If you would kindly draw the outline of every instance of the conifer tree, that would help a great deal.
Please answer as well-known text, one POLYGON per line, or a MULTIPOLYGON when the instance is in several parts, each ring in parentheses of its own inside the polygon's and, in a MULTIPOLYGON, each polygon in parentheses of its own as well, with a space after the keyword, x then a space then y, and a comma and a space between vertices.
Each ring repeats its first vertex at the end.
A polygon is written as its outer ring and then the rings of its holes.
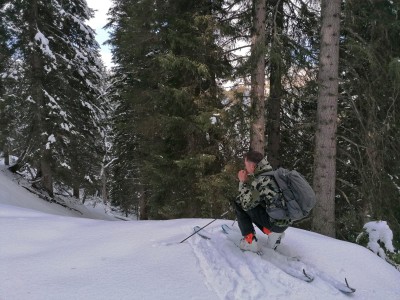
MULTIPOLYGON (((6 23, 5 8, 3 3, 0 7, 0 74, 4 74, 7 61, 8 61, 10 55, 7 43, 9 39, 7 35, 6 23)), ((3 76, 0 76, 0 95, 4 94, 2 80, 3 82, 3 76)))
POLYGON ((400 241, 400 222, 398 192, 399 159, 398 154, 398 137, 399 127, 395 117, 398 113, 399 87, 399 72, 400 68, 399 59, 400 44, 397 36, 400 24, 398 17, 400 7, 398 1, 353 1, 344 3, 344 11, 343 30, 344 34, 342 51, 343 61, 341 68, 344 75, 342 89, 339 135, 338 183, 340 191, 338 196, 340 206, 338 210, 339 228, 342 237, 353 241, 365 223, 371 220, 382 219, 389 221, 390 225, 395 232, 395 240, 400 241))
POLYGON ((283 92, 282 80, 283 74, 283 59, 282 55, 283 49, 283 42, 282 44, 284 27, 284 12, 283 10, 285 1, 270 1, 271 20, 269 23, 271 35, 271 47, 269 61, 270 87, 267 110, 268 111, 267 122, 267 128, 266 132, 268 136, 268 158, 273 168, 277 168, 280 164, 280 143, 281 145, 280 120, 281 108, 283 92))
POLYGON ((335 215, 335 193, 336 171, 336 143, 338 90, 339 76, 338 70, 339 66, 339 47, 341 0, 335 0, 333 1, 322 1, 321 6, 322 23, 321 32, 321 50, 319 59, 318 92, 317 127, 315 144, 314 173, 314 178, 313 185, 318 201, 314 210, 313 227, 317 232, 330 236, 335 237, 336 232, 335 215))
MULTIPOLYGON (((7 45, 8 40, 6 26, 6 17, 4 14, 4 3, 0 7, 0 128, 4 128, 8 127, 8 119, 5 113, 6 105, 4 97, 4 82, 6 65, 10 54, 7 45)), ((0 152, 3 151, 5 159, 5 164, 8 165, 9 163, 9 154, 8 149, 7 136, 4 129, 0 131, 0 152)))
POLYGON ((131 186, 137 185, 136 194, 145 195, 146 199, 142 199, 142 203, 148 203, 148 212, 151 217, 161 218, 196 215, 202 214, 201 194, 198 187, 200 177, 218 173, 221 169, 221 158, 218 152, 218 143, 219 135, 217 118, 212 118, 221 107, 220 92, 216 81, 226 76, 229 65, 224 58, 221 48, 217 45, 215 34, 219 30, 214 15, 220 7, 219 1, 176 1, 172 2, 154 1, 125 2, 117 1, 111 11, 113 34, 110 42, 114 45, 114 57, 117 63, 116 73, 125 77, 125 83, 120 92, 122 111, 116 115, 120 117, 115 126, 119 131, 115 137, 121 137, 121 143, 116 140, 115 148, 125 154, 118 157, 115 165, 128 166, 124 174, 113 173, 123 179, 135 178, 137 182, 131 181, 131 186), (123 137, 123 128, 131 128, 129 139, 123 137), (129 114, 129 125, 124 119, 129 114))
POLYGON ((95 40, 93 30, 84 23, 93 15, 84 0, 64 1, 43 1, 39 0, 25 1, 17 0, 7 7, 6 13, 10 16, 10 24, 18 29, 13 34, 12 39, 16 41, 17 52, 14 58, 23 62, 23 70, 21 75, 25 78, 28 87, 18 97, 24 104, 25 110, 31 113, 32 117, 24 120, 27 128, 27 137, 24 151, 25 155, 20 155, 20 161, 15 168, 17 168, 27 161, 37 168, 42 187, 51 195, 53 194, 53 184, 54 178, 72 187, 80 182, 93 182, 93 176, 98 170, 94 171, 97 152, 96 140, 99 136, 99 113, 101 109, 99 84, 102 79, 102 67, 99 60, 98 45, 95 40))
POLYGON ((253 3, 253 14, 252 35, 251 64, 252 71, 251 72, 251 83, 252 115, 250 141, 250 149, 264 154, 265 142, 265 52, 266 42, 265 44, 266 27, 266 0, 255 0, 253 3))
MULTIPOLYGON (((289 1, 268 1, 266 9, 266 37, 264 51, 266 67, 264 80, 270 84, 266 86, 266 103, 265 108, 266 124, 265 133, 267 144, 265 151, 271 163, 276 167, 280 165, 299 169, 310 178, 312 170, 312 162, 308 157, 312 156, 312 146, 309 138, 314 135, 311 124, 315 118, 312 104, 316 93, 315 89, 311 89, 316 76, 316 70, 318 46, 318 26, 319 18, 317 5, 312 5, 311 1, 300 1, 296 3, 289 1)), ((238 12, 228 16, 234 23, 235 32, 232 41, 240 40, 243 49, 251 44, 249 30, 252 26, 251 5, 246 6, 243 0, 238 12)), ((235 78, 245 83, 251 72, 251 57, 243 56, 243 50, 239 57, 233 57, 236 67, 235 78)), ((249 115, 255 112, 243 106, 249 115)), ((238 93, 239 97, 243 97, 243 93, 238 93)), ((249 0, 248 4, 252 4, 249 0)))

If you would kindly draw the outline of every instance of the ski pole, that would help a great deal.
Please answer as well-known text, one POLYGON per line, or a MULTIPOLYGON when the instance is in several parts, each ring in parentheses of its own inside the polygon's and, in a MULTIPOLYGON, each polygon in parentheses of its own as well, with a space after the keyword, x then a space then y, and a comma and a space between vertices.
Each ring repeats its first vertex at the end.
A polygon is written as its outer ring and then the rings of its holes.
MULTIPOLYGON (((200 229, 196 231, 186 238, 179 243, 182 243, 200 231, 211 224, 211 223, 215 222, 218 218, 217 218, 213 220, 204 226, 200 228, 200 229)), ((229 211, 230 210, 228 210, 219 217, 220 218, 226 215, 229 211)))

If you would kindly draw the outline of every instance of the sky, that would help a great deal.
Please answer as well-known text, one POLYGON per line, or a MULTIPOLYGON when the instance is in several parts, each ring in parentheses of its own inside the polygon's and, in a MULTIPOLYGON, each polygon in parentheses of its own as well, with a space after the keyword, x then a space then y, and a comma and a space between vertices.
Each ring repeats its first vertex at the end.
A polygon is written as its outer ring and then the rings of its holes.
POLYGON ((112 0, 86 0, 89 7, 95 10, 95 15, 88 23, 96 32, 96 39, 100 46, 101 47, 100 52, 104 63, 106 67, 110 68, 112 65, 112 57, 111 52, 109 47, 105 45, 101 45, 108 39, 108 32, 102 28, 107 24, 107 13, 112 4, 112 0))
POLYGON ((230 220, 217 220, 202 231, 212 239, 207 240, 195 235, 181 243, 184 238, 191 234, 195 225, 204 226, 210 219, 180 219, 160 221, 120 221, 101 205, 84 206, 72 198, 62 200, 69 208, 44 201, 22 187, 30 187, 29 182, 7 171, 0 158, 0 299, 11 300, 103 300, 115 299, 122 300, 152 300, 156 299, 175 300, 219 300, 262 300, 266 299, 283 300, 374 300, 379 299, 400 300, 400 272, 364 247, 295 228, 289 228, 276 252, 265 248, 267 237, 257 230, 259 241, 265 250, 262 256, 249 252, 242 252, 235 244, 240 237, 237 224, 230 220), (290 275, 286 269, 291 266, 301 274, 303 269, 315 279, 310 283, 290 275), (354 294, 346 295, 334 287, 340 282, 343 286, 345 277, 356 290, 354 294), (221 230, 222 223, 232 227, 232 234, 226 235, 221 230))

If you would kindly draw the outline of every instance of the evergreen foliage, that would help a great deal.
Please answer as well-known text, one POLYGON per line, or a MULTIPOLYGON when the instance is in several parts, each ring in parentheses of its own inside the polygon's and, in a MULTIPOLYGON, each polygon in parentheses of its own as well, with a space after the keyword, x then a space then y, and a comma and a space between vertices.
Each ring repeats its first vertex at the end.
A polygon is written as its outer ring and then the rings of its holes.
MULTIPOLYGON (((283 1, 283 25, 280 31, 267 30, 269 35, 267 40, 270 44, 268 55, 270 61, 275 60, 280 69, 282 89, 280 103, 280 132, 281 136, 279 156, 279 165, 299 170, 311 181, 312 176, 313 142, 315 127, 315 120, 317 87, 316 82, 319 48, 319 9, 307 1, 303 1, 296 5, 289 1, 283 1), (274 48, 271 44, 275 38, 274 48)), ((269 28, 276 26, 275 22, 277 10, 276 6, 270 6, 269 19, 269 28)), ((267 72, 267 76, 271 76, 271 61, 267 72)), ((267 125, 267 135, 270 131, 271 125, 267 125)))
MULTIPOLYGON (((198 185, 211 180, 223 170, 223 158, 219 150, 219 144, 223 135, 218 115, 222 107, 223 96, 217 82, 229 74, 229 66, 218 43, 216 33, 221 31, 213 15, 218 13, 220 3, 213 1, 198 1, 194 3, 187 1, 164 2, 160 1, 140 1, 136 2, 116 1, 111 12, 111 21, 109 25, 112 29, 111 42, 114 48, 114 58, 117 65, 114 72, 123 78, 124 84, 119 90, 120 104, 117 110, 115 127, 116 131, 114 144, 117 157, 114 168, 113 202, 124 204, 130 196, 132 205, 136 199, 143 197, 141 204, 145 206, 149 218, 165 218, 201 215, 207 205, 215 199, 206 199, 207 195, 201 194, 198 185), (132 193, 124 197, 117 197, 118 191, 124 191, 126 186, 132 193)), ((227 195, 221 195, 225 200, 227 195)))
MULTIPOLYGON (((8 45, 9 41, 9 33, 6 26, 7 22, 7 17, 5 11, 6 3, 1 3, 0 10, 0 128, 8 128, 8 123, 12 121, 10 114, 6 112, 8 109, 8 103, 5 98, 5 83, 7 79, 6 71, 12 51, 10 46, 8 45)), ((9 139, 6 130, 0 130, 0 147, 4 153, 6 163, 9 163, 7 158, 8 158, 9 139)))
MULTIPOLYGON (((99 84, 103 77, 101 64, 93 30, 84 23, 93 15, 84 0, 64 1, 16 1, 9 2, 4 11, 9 22, 8 27, 13 30, 10 34, 10 41, 15 49, 12 59, 19 68, 11 71, 17 73, 18 78, 23 79, 25 87, 16 92, 14 88, 9 88, 9 94, 13 99, 13 105, 21 108, 18 114, 24 125, 22 129, 25 141, 18 140, 21 148, 13 150, 21 158, 14 170, 28 164, 38 170, 37 176, 42 177, 42 185, 51 195, 53 178, 72 187, 93 183, 95 175, 99 174, 99 165, 96 159, 101 151, 99 144, 100 129, 99 124, 101 108, 99 84)), ((17 129, 12 127, 9 132, 17 129)))
POLYGON ((3 76, 0 76, 0 90, 1 94, 0 95, 4 93, 3 88, 3 83, 2 85, 4 71, 5 71, 6 64, 9 58, 10 54, 10 50, 7 44, 8 39, 9 41, 8 34, 6 27, 6 17, 4 11, 4 3, 0 8, 0 74, 3 76))
POLYGON ((337 216, 341 224, 341 237, 353 240, 356 234, 353 230, 370 220, 386 219, 397 235, 395 239, 399 241, 399 228, 400 217, 398 213, 400 204, 398 188, 398 172, 399 168, 398 143, 399 123, 395 120, 398 113, 399 90, 398 77, 398 56, 400 44, 398 37, 400 23, 398 16, 400 5, 399 1, 350 1, 345 3, 344 8, 342 59, 341 67, 343 76, 340 110, 339 142, 340 148, 338 155, 339 168, 338 183, 340 192, 338 196, 339 206, 337 216))
MULTIPOLYGON (((127 215, 134 213, 141 219, 163 219, 181 217, 217 217, 226 211, 237 190, 237 172, 242 166, 241 156, 250 146, 250 130, 254 113, 251 109, 250 82, 254 59, 250 52, 253 23, 253 1, 243 0, 156 1, 144 0, 114 0, 108 25, 115 66, 110 75, 105 76, 93 30, 84 23, 93 15, 85 1, 4 0, 0 8, 0 148, 20 158, 13 170, 25 168, 35 176, 51 178, 42 186, 52 193, 53 178, 59 186, 73 187, 77 196, 83 186, 89 194, 100 188, 100 178, 104 202, 109 195, 112 205, 119 206, 127 215)), ((400 173, 398 108, 400 79, 399 1, 372 1, 352 0, 343 2, 340 45, 340 93, 338 115, 336 207, 337 236, 354 242, 364 223, 372 219, 386 219, 394 231, 394 243, 400 243, 400 173)), ((257 51, 263 51, 266 61, 265 77, 268 85, 266 101, 266 151, 275 165, 298 170, 310 181, 313 176, 313 157, 316 115, 318 60, 320 46, 319 35, 321 19, 319 3, 313 0, 291 1, 267 1, 266 43, 257 51)))

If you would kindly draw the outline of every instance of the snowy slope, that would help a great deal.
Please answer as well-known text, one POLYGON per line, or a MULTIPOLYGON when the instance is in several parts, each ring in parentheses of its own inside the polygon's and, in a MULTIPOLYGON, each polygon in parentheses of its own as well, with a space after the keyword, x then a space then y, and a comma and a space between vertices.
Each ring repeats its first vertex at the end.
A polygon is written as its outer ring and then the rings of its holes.
MULTIPOLYGON (((329 276, 342 280, 346 277, 351 285, 357 289, 356 293, 350 296, 341 293, 317 276, 311 284, 287 275, 269 260, 278 254, 266 250, 262 257, 249 253, 243 253, 220 231, 220 225, 226 223, 231 225, 232 221, 217 220, 206 229, 212 240, 204 240, 196 235, 184 243, 178 243, 191 233, 193 225, 203 226, 211 220, 201 219, 186 219, 163 221, 111 221, 109 216, 79 208, 81 214, 46 202, 34 196, 13 182, 2 168, 0 172, 0 300, 39 299, 229 299, 390 299, 400 300, 400 273, 381 259, 363 247, 325 237, 311 232, 290 228, 279 250, 283 254, 300 257, 307 265, 321 269, 329 276)), ((267 240, 259 234, 261 244, 267 240)))
POLYGON ((0 158, 0 203, 19 207, 28 208, 47 213, 52 214, 66 216, 71 216, 96 219, 109 220, 113 220, 117 219, 104 213, 104 210, 98 209, 89 209, 83 205, 78 205, 72 201, 65 203, 72 209, 67 209, 60 205, 42 200, 37 196, 26 190, 21 186, 29 186, 23 179, 7 171, 0 158))

